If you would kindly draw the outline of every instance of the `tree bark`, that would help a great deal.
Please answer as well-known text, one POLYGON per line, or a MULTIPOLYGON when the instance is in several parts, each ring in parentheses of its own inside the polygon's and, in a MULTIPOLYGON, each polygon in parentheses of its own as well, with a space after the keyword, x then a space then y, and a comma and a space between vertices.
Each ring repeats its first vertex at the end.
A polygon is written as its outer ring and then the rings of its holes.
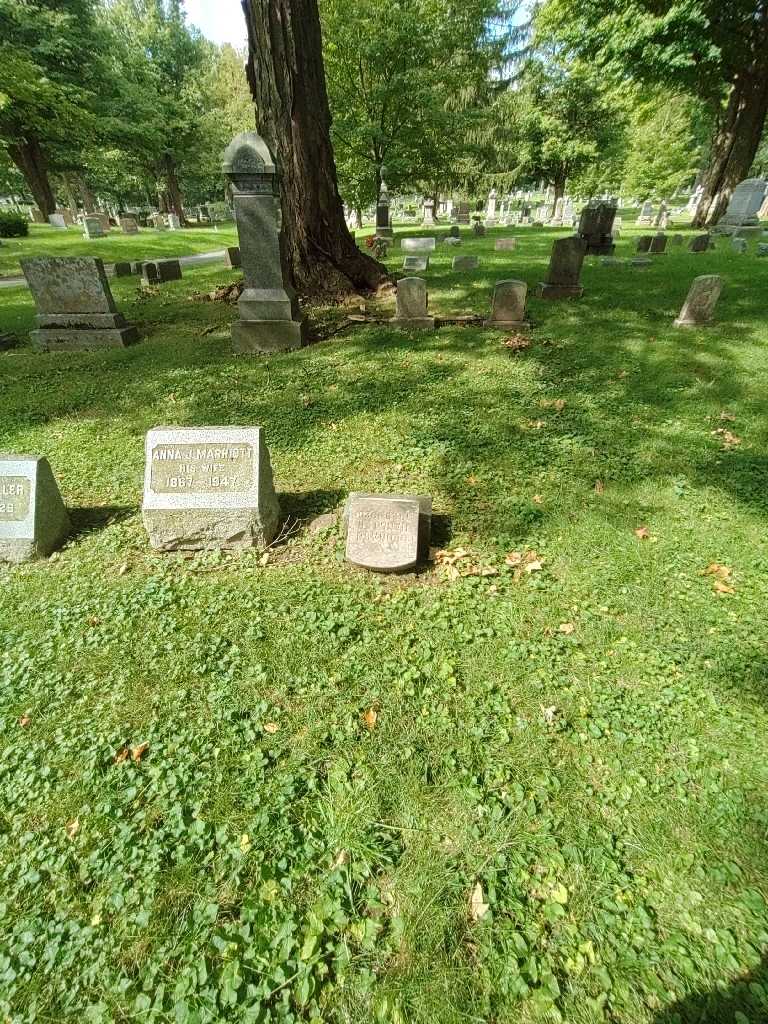
POLYGON ((248 31, 249 51, 247 74, 256 109, 258 130, 274 154, 280 175, 283 241, 287 273, 296 291, 303 295, 338 294, 372 290, 388 281, 386 268, 357 248, 345 222, 330 138, 330 116, 325 81, 317 0, 242 0, 248 31))
POLYGON ((51 214, 55 213, 56 205, 54 194, 49 180, 47 162, 45 155, 37 138, 32 135, 20 142, 8 144, 7 150, 12 160, 24 177, 36 203, 46 219, 51 214))
POLYGON ((693 220, 693 226, 702 227, 716 224, 725 211, 727 204, 736 185, 747 177, 761 140, 768 107, 768 68, 756 72, 752 70, 739 75, 733 85, 726 108, 716 129, 712 144, 709 164, 703 180, 704 190, 693 220))
POLYGON ((550 214, 550 219, 554 218, 556 210, 557 201, 564 196, 567 175, 565 170, 557 172, 554 179, 554 192, 550 214))
POLYGON ((85 213, 93 213, 96 209, 96 202, 92 191, 83 174, 78 177, 78 185, 83 203, 85 213))
POLYGON ((189 226, 184 213, 183 198, 176 171, 175 163, 173 157, 167 153, 164 158, 164 165, 163 172, 165 176, 167 184, 167 198, 169 207, 177 216, 182 227, 189 226))

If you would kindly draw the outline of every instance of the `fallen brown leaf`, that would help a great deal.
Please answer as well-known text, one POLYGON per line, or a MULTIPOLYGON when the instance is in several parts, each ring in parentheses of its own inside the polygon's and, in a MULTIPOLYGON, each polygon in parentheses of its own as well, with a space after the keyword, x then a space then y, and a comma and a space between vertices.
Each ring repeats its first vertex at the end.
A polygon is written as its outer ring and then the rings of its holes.
POLYGON ((721 411, 720 416, 721 421, 731 422, 735 422, 736 416, 726 411, 721 411))
POLYGON ((69 839, 74 839, 79 831, 80 827, 80 823, 78 818, 75 819, 66 825, 66 832, 69 839))
POLYGON ((378 716, 376 711, 374 708, 370 708, 365 713, 363 717, 365 724, 369 730, 373 730, 375 728, 378 716))
POLYGON ((28 726, 30 722, 30 716, 25 714, 21 716, 18 720, 18 724, 23 728, 28 726))
POLYGON ((605 492, 605 486, 603 481, 598 478, 595 482, 594 489, 596 494, 601 495, 605 492))
POLYGON ((741 444, 742 443, 742 439, 725 428, 718 428, 713 431, 711 435, 721 437, 723 450, 728 450, 741 444))
POLYGON ((264 726, 264 731, 271 735, 277 733, 279 729, 279 725, 274 722, 267 722, 264 726))
POLYGON ((534 503, 539 505, 543 504, 544 498, 543 500, 543 496, 539 494, 535 494, 532 499, 534 503))
POLYGON ((571 622, 560 623, 558 630, 559 632, 566 635, 571 635, 575 630, 575 624, 571 622))
POLYGON ((117 751, 114 757, 114 763, 118 764, 126 761, 129 756, 130 752, 128 747, 124 747, 117 751))
POLYGON ((547 724, 553 724, 558 710, 554 705, 546 707, 542 705, 541 709, 544 719, 547 724))
POLYGON ((731 575, 732 571, 730 567, 714 562, 708 565, 702 572, 703 575, 710 575, 715 576, 722 580, 728 579, 731 575))
POLYGON ((647 526, 642 526, 634 530, 635 535, 641 540, 650 538, 650 530, 647 526))
POLYGON ((134 763, 139 763, 149 747, 149 743, 146 741, 131 749, 131 758, 134 763))
POLYGON ((531 346, 531 341, 528 337, 518 334, 507 338, 503 341, 502 345, 513 353, 527 349, 531 346))
POLYGON ((484 895, 482 885, 478 880, 474 886, 470 894, 469 901, 469 916, 472 921, 476 923, 483 918, 490 908, 489 904, 484 902, 484 895))
POLYGON ((713 588, 716 593, 723 594, 735 594, 735 588, 727 584, 720 580, 714 580, 713 588))

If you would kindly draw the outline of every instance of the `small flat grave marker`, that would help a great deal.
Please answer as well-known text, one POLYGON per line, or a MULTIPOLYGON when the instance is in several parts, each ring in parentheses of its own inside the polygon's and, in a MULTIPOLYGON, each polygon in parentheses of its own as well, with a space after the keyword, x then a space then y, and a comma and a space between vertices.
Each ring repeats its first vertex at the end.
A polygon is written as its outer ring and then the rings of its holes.
POLYGON ((346 556, 351 563, 377 572, 405 572, 416 567, 424 541, 424 527, 422 527, 422 545, 420 549, 420 520, 422 507, 426 521, 431 521, 431 499, 425 496, 373 495, 354 494, 350 496, 347 508, 347 533, 346 556))
POLYGON ((517 239, 515 238, 504 238, 495 240, 494 250, 498 252, 503 251, 511 251, 516 249, 517 239))
POLYGON ((405 271, 423 271, 428 269, 429 263, 429 256, 405 256, 402 269, 405 271))
POLYGON ((457 271, 463 271, 474 270, 479 267, 479 257, 472 255, 464 255, 460 256, 454 256, 452 263, 452 270, 457 271))
POLYGON ((430 252, 435 250, 436 246, 436 237, 403 237, 401 243, 402 250, 406 252, 430 252))

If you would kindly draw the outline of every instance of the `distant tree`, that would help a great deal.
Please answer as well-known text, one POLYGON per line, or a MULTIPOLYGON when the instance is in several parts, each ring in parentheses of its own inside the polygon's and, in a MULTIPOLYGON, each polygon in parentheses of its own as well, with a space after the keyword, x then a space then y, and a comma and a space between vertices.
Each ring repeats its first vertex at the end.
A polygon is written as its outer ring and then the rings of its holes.
POLYGON ((303 294, 330 292, 341 294, 351 291, 374 289, 389 279, 383 266, 358 249, 345 223, 330 136, 330 114, 328 105, 317 0, 243 0, 249 35, 248 77, 256 104, 258 129, 275 156, 280 172, 283 239, 287 266, 296 288, 303 294))
POLYGON ((748 175, 762 137, 768 106, 768 5, 762 0, 645 0, 547 0, 538 19, 539 30, 578 56, 598 63, 602 70, 624 84, 631 81, 659 84, 684 91, 708 104, 716 116, 703 185, 704 193, 696 215, 697 226, 717 222, 736 184, 748 175))

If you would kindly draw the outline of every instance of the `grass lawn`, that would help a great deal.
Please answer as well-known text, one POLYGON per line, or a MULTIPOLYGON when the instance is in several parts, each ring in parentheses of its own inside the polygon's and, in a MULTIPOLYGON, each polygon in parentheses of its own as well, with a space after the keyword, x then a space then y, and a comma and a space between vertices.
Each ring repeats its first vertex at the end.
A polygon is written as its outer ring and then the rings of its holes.
MULTIPOLYGON (((533 344, 514 355, 498 331, 453 326, 422 334, 369 324, 284 357, 234 358, 227 338, 234 307, 188 302, 189 294, 237 277, 222 268, 197 268, 146 299, 133 278, 112 282, 118 305, 145 337, 130 349, 93 354, 0 353, 0 451, 46 453, 74 518, 75 536, 52 560, 0 570, 0 1016, 12 1022, 358 1022, 367 1024, 764 1022, 768 1017, 768 808, 766 608, 768 604, 768 261, 732 254, 727 241, 699 256, 675 248, 644 270, 585 264, 582 301, 529 301, 533 344), (284 510, 299 529, 269 555, 164 557, 149 551, 140 515, 144 434, 153 425, 262 424, 284 510), (308 531, 312 516, 340 509, 350 490, 429 492, 435 503, 434 545, 450 553, 413 576, 375 577, 344 564, 342 528, 308 531), (714 327, 685 332, 671 326, 694 276, 715 271, 726 279, 714 327)), ((453 250, 439 246, 427 274, 433 311, 485 312, 495 279, 542 280, 554 231, 510 227, 457 250, 482 255, 477 272, 452 274, 453 250), (514 235, 518 251, 493 253, 493 238, 514 235)), ((0 330, 26 331, 34 313, 28 292, 0 292, 0 330)), ((163 233, 163 247, 186 240, 203 232, 163 233)), ((624 233, 617 255, 633 252, 635 230, 624 233)))
POLYGON ((120 228, 112 228, 107 236, 92 240, 84 238, 81 229, 72 227, 63 231, 44 225, 30 224, 28 238, 0 239, 0 278, 21 275, 20 258, 34 256, 93 256, 103 259, 107 263, 123 260, 131 261, 169 256, 178 257, 214 250, 237 243, 236 230, 232 222, 217 227, 198 227, 173 231, 159 231, 141 227, 137 235, 125 235, 120 228))

